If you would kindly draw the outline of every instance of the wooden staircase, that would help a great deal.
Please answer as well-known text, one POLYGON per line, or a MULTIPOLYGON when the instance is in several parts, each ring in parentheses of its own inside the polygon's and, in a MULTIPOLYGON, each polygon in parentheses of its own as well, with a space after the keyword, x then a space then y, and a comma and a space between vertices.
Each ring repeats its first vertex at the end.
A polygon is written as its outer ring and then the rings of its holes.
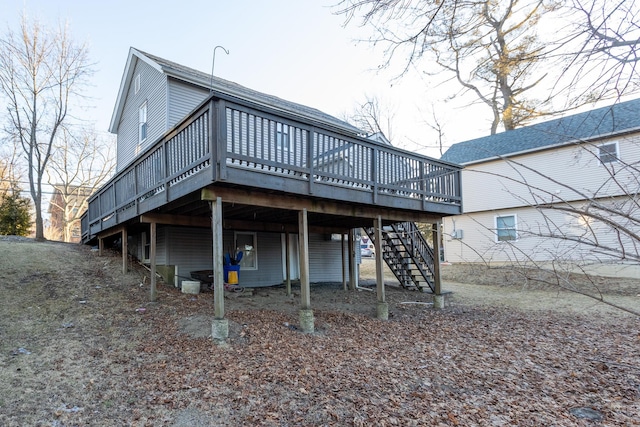
MULTIPOLYGON (((406 288, 414 288, 424 292, 435 293, 435 282, 434 263, 439 261, 414 222, 402 222, 383 227, 381 245, 383 258, 402 286, 406 288)), ((373 227, 364 229, 371 240, 375 243, 375 235, 373 227)))

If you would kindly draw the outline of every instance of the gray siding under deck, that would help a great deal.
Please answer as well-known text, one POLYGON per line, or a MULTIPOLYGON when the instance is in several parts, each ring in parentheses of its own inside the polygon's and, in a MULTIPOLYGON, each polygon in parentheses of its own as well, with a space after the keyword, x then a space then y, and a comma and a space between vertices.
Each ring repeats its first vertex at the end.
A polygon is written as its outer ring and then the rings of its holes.
MULTIPOLYGON (((192 280, 190 274, 193 271, 212 269, 212 240, 209 232, 199 228, 177 227, 164 226, 158 228, 157 255, 157 265, 176 265, 179 286, 183 280, 192 280)), ((240 285, 247 287, 261 287, 277 285, 283 283, 282 239, 280 233, 257 233, 257 244, 258 270, 240 270, 240 285)), ((310 265, 310 282, 342 282, 341 266, 342 265, 341 242, 328 240, 325 235, 317 234, 311 234, 309 239, 310 265)), ((234 232, 229 230, 224 230, 223 243, 225 250, 233 246, 234 232)), ((142 245, 140 242, 139 257, 141 254, 142 245)))

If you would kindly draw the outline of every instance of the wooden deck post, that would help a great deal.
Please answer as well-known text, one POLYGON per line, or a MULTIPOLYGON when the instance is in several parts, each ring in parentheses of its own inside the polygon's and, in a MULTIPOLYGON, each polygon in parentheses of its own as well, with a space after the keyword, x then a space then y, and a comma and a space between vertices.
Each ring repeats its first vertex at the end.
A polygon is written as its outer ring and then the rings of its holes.
POLYGON ((285 267, 286 271, 285 275, 286 293, 287 296, 291 296, 292 293, 291 288, 291 268, 290 257, 290 233, 286 231, 285 236, 285 267))
POLYGON ((345 253, 346 247, 345 241, 347 238, 348 234, 344 233, 341 233, 341 256, 342 278, 343 290, 347 292, 347 274, 349 262, 348 259, 348 253, 345 253))
POLYGON ((151 276, 150 299, 151 302, 155 302, 157 299, 156 272, 156 248, 157 238, 156 234, 157 228, 157 222, 150 222, 150 266, 151 276))
POLYGON ((128 235, 126 227, 123 227, 122 232, 122 268, 123 274, 126 274, 128 270, 128 235))
POLYGON ((434 308, 440 309, 444 308, 444 295, 442 295, 441 284, 440 259, 440 239, 441 237, 440 228, 441 222, 436 223, 432 224, 432 231, 434 259, 434 308))
POLYGON ((223 318, 225 314, 224 305, 224 282, 223 261, 224 255, 223 251, 222 206, 222 200, 219 196, 210 202, 212 219, 212 253, 213 277, 214 299, 214 318, 212 324, 212 337, 214 341, 219 343, 225 341, 228 337, 229 333, 228 326, 228 319, 223 318))
POLYGON ((104 240, 102 237, 98 237, 98 255, 101 256, 103 255, 104 247, 104 240))
POLYGON ((354 247, 355 247, 355 230, 351 229, 349 232, 348 245, 348 251, 349 273, 349 290, 355 290, 357 285, 356 280, 356 255, 354 247))
POLYGON ((222 207, 221 198, 217 197, 215 201, 211 201, 212 223, 212 242, 213 244, 212 251, 214 299, 214 314, 216 319, 223 319, 225 314, 224 307, 224 283, 223 260, 224 256, 223 251, 222 214, 222 207))
POLYGON ((300 277, 301 295, 300 326, 302 331, 306 333, 314 333, 314 317, 310 302, 310 289, 309 270, 308 219, 306 208, 298 212, 298 227, 300 259, 300 277))
POLYGON ((382 238, 382 219, 379 214, 374 221, 374 229, 375 239, 374 243, 375 247, 376 269, 376 282, 377 304, 377 319, 388 320, 388 304, 386 300, 383 269, 383 265, 384 261, 383 257, 382 238))

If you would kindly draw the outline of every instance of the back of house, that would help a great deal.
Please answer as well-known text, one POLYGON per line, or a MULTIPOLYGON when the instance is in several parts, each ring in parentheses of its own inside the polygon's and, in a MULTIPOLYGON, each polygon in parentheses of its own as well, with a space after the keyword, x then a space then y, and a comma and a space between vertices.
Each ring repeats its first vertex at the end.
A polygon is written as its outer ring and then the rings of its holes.
POLYGON ((129 52, 109 130, 117 135, 117 169, 114 178, 90 199, 88 213, 83 219, 83 240, 86 244, 96 240, 118 244, 139 261, 153 265, 168 281, 177 285, 192 278, 192 273, 214 269, 213 253, 214 241, 220 237, 224 252, 234 257, 242 252, 240 282, 249 286, 266 286, 300 278, 300 256, 308 257, 309 275, 313 282, 341 281, 354 271, 349 265, 359 262, 359 252, 344 240, 355 241, 358 229, 371 227, 377 217, 389 225, 401 221, 437 222, 443 216, 460 212, 459 166, 400 150, 379 137, 367 140, 356 127, 316 109, 256 91, 133 48, 129 52), (308 249, 299 247, 300 212, 308 213, 308 249), (212 231, 212 206, 222 203, 222 229, 212 231))

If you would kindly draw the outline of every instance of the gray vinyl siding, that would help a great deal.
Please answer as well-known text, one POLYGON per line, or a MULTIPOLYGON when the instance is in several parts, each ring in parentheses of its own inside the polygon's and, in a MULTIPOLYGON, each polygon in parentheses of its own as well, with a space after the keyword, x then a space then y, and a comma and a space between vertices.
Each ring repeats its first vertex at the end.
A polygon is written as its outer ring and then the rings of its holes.
MULTIPOLYGON (((280 234, 276 233, 257 233, 257 260, 258 270, 241 270, 239 279, 242 286, 250 287, 271 286, 283 283, 282 254, 282 247, 280 234)), ((225 234, 225 240, 231 242, 233 238, 233 232, 231 232, 228 240, 225 234)))
POLYGON ((342 249, 342 245, 340 241, 336 241, 328 240, 328 236, 323 234, 309 234, 309 278, 310 282, 342 282, 342 257, 341 253, 342 249))
POLYGON ((192 280, 190 275, 191 271, 206 270, 212 268, 212 239, 209 231, 198 228, 175 227, 167 227, 167 243, 171 242, 159 252, 166 252, 166 261, 165 265, 173 265, 177 266, 178 282, 180 286, 183 280, 192 280))
POLYGON ((168 252, 166 248, 170 247, 170 241, 169 228, 162 226, 157 226, 156 233, 156 265, 172 265, 167 262, 167 258, 168 252))
MULTIPOLYGON (((172 265, 177 266, 178 283, 191 278, 190 272, 200 270, 210 270, 212 266, 212 240, 209 232, 199 228, 177 227, 158 227, 157 240, 157 265, 172 265)), ((259 287, 277 285, 283 283, 283 267, 281 234, 277 233, 257 233, 257 270, 241 270, 239 279, 242 286, 249 287, 259 287)), ((309 273, 311 282, 342 282, 342 273, 341 242, 328 240, 326 235, 320 234, 309 234, 309 273)), ((223 247, 225 251, 233 247, 234 230, 225 230, 223 237, 223 247)), ((138 257, 142 255, 142 242, 139 237, 138 257)))
POLYGON ((133 77, 127 90, 122 116, 117 128, 117 171, 124 169, 135 157, 138 144, 138 112, 141 105, 147 101, 147 137, 144 143, 140 148, 143 150, 150 145, 167 131, 166 121, 166 76, 149 65, 141 61, 137 61, 134 68, 133 77), (140 89, 136 95, 134 85, 135 78, 140 73, 140 89))
MULTIPOLYGON (((163 256, 165 261, 161 263, 157 261, 158 265, 176 265, 179 283, 183 280, 190 280, 190 271, 207 270, 212 269, 212 239, 209 231, 198 228, 176 227, 166 227, 166 245, 161 246, 158 240, 158 260, 163 256)), ((282 264, 280 235, 275 233, 257 233, 257 244, 258 270, 240 270, 240 284, 247 287, 270 286, 282 283, 282 264)), ((223 247, 226 252, 233 247, 234 231, 225 229, 223 236, 223 247)))
POLYGON ((167 94, 168 98, 167 107, 167 130, 173 127, 206 98, 210 94, 207 90, 170 78, 168 80, 168 89, 167 94))

